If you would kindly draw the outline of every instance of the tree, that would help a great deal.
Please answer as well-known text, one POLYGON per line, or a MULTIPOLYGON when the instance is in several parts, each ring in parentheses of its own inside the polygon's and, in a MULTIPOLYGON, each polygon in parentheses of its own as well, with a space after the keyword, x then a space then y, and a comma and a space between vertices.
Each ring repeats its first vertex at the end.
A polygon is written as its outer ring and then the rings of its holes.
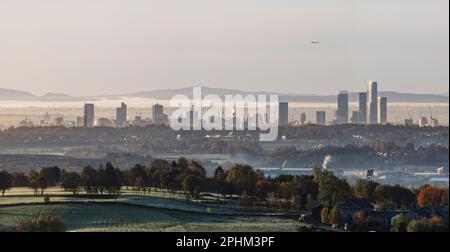
POLYGON ((167 168, 165 169, 161 169, 159 172, 159 180, 162 187, 170 191, 175 191, 179 188, 179 184, 176 182, 178 182, 176 178, 180 175, 178 170, 175 168, 167 168))
POLYGON ((204 167, 197 162, 193 160, 189 163, 188 174, 195 175, 201 177, 206 177, 206 171, 204 167))
POLYGON ((14 172, 13 177, 12 187, 27 187, 28 185, 28 180, 27 176, 23 173, 15 173, 14 172))
POLYGON ((192 197, 195 198, 196 198, 201 191, 202 189, 202 178, 198 177, 200 176, 193 175, 189 175, 185 177, 184 176, 183 185, 183 189, 186 191, 190 192, 192 197), (198 193, 197 195, 194 193, 198 193))
POLYGON ((149 185, 149 181, 148 176, 146 172, 146 168, 145 167, 138 164, 137 164, 128 171, 128 182, 139 191, 140 190, 148 186, 149 185))
POLYGON ((321 173, 319 181, 318 191, 318 201, 324 206, 329 207, 333 207, 339 204, 344 202, 346 200, 351 197, 351 192, 350 187, 346 181, 335 176, 332 172, 326 170, 321 173))
POLYGON ((75 172, 67 172, 63 171, 61 178, 61 186, 64 190, 69 191, 76 195, 79 191, 81 186, 82 186, 82 180, 81 175, 75 172))
POLYGON ((321 223, 324 224, 329 224, 329 209, 327 207, 323 207, 325 208, 322 208, 320 213, 321 219, 321 223))
POLYGON ((321 172, 321 168, 317 166, 314 166, 313 169, 313 177, 315 182, 318 183, 320 178, 321 172))
POLYGON ((2 192, 2 196, 4 196, 6 190, 8 190, 11 188, 13 179, 12 175, 6 171, 0 171, 0 189, 2 192))
POLYGON ((189 162, 188 159, 184 158, 185 157, 180 157, 178 160, 177 164, 179 169, 182 174, 187 175, 188 170, 189 166, 189 162))
POLYGON ((442 204, 448 204, 448 188, 441 188, 434 186, 430 185, 426 185, 421 188, 417 194, 417 204, 421 207, 429 206, 434 208, 438 207, 442 204))
POLYGON ((295 176, 293 180, 293 181, 296 185, 296 192, 300 201, 299 202, 300 209, 305 209, 307 204, 308 196, 309 195, 311 196, 311 200, 313 200, 317 198, 318 192, 318 183, 315 182, 313 176, 308 176, 303 175, 299 176, 295 176))
POLYGON ((312 211, 314 207, 314 202, 313 198, 311 194, 308 194, 307 197, 305 207, 307 210, 312 211))
POLYGON ((339 207, 335 207, 337 206, 333 207, 331 211, 330 212, 329 220, 330 224, 338 226, 342 223, 342 218, 341 213, 339 207))
POLYGON ((297 196, 297 187, 295 183, 293 182, 283 182, 278 185, 278 191, 281 197, 287 200, 293 197, 293 196, 297 196))
POLYGON ((379 185, 379 183, 370 180, 362 179, 358 179, 355 184, 354 189, 356 196, 362 198, 367 198, 369 201, 374 202, 376 198, 376 194, 375 193, 376 189, 379 185))
POLYGON ((47 182, 48 184, 48 186, 54 186, 58 183, 60 182, 61 174, 61 170, 59 167, 55 166, 51 167, 45 167, 41 169, 40 174, 47 182))
POLYGON ((273 191, 275 190, 275 186, 271 181, 265 180, 258 180, 256 183, 256 195, 259 199, 264 200, 267 198, 268 193, 273 191))
POLYGON ((408 189, 404 188, 399 185, 380 185, 376 187, 375 193, 377 202, 377 205, 388 205, 386 206, 392 205, 396 208, 409 208, 413 207, 416 201, 416 197, 415 193, 408 189))
POLYGON ((399 215, 394 216, 392 220, 392 231, 397 232, 405 232, 407 231, 407 227, 409 223, 409 219, 404 215, 402 214, 397 214, 399 215))
POLYGON ((84 167, 81 173, 82 182, 85 189, 88 194, 95 193, 97 192, 97 188, 99 180, 98 177, 98 172, 93 168, 89 166, 85 167, 84 167))
POLYGON ((99 172, 99 174, 103 183, 104 188, 107 190, 110 195, 114 195, 113 194, 117 195, 120 193, 120 189, 122 184, 122 180, 120 176, 120 171, 113 166, 110 162, 108 162, 104 170, 101 174, 101 176, 99 172))
POLYGON ((214 178, 216 179, 224 181, 226 178, 226 174, 223 168, 221 167, 223 166, 219 166, 215 169, 214 178))
POLYGON ((250 166, 246 165, 237 164, 231 168, 228 173, 227 177, 227 181, 231 183, 235 186, 237 193, 242 194, 245 190, 247 194, 252 195, 255 191, 255 187, 257 178, 256 174, 252 168, 250 166))
POLYGON ((40 190, 40 194, 43 195, 45 190, 48 186, 48 181, 37 172, 36 171, 32 171, 28 179, 29 183, 29 187, 31 187, 35 192, 36 195, 38 192, 38 190, 40 190))

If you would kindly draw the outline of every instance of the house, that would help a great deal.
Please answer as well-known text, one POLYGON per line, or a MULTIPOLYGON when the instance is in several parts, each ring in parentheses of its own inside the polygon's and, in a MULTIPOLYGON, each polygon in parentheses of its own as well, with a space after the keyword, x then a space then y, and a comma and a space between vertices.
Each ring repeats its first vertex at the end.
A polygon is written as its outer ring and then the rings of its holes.
POLYGON ((347 217, 351 216, 353 218, 357 213, 361 213, 368 214, 372 213, 374 209, 374 205, 372 205, 368 199, 364 198, 352 198, 347 200, 340 206, 341 212, 342 217, 347 217))

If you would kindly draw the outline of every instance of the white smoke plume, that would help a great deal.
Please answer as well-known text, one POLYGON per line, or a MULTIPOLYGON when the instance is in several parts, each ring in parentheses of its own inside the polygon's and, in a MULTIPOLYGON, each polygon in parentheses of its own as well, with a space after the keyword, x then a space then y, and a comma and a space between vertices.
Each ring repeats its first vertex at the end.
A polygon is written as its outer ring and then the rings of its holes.
POLYGON ((332 156, 330 155, 326 155, 322 164, 322 169, 324 170, 328 169, 329 162, 330 164, 332 161, 332 156))

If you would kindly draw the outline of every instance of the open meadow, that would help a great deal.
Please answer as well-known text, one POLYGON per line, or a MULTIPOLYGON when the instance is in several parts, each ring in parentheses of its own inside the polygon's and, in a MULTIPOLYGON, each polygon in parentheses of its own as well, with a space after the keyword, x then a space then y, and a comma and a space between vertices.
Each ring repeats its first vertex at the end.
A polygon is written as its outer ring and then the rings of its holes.
POLYGON ((81 196, 76 197, 58 188, 51 188, 46 192, 50 197, 50 203, 44 203, 43 196, 35 196, 28 188, 17 188, 7 193, 5 197, 0 197, 0 231, 14 231, 17 223, 41 216, 58 216, 63 218, 67 231, 86 232, 94 231, 105 232, 164 232, 168 231, 179 232, 191 231, 196 232, 222 231, 227 232, 258 232, 262 231, 275 232, 289 232, 296 231, 305 225, 296 221, 294 217, 287 217, 257 213, 240 212, 238 206, 191 201, 172 194, 172 198, 163 197, 164 193, 156 193, 149 195, 136 195, 132 192, 125 190, 124 194, 118 199, 94 199, 81 196))

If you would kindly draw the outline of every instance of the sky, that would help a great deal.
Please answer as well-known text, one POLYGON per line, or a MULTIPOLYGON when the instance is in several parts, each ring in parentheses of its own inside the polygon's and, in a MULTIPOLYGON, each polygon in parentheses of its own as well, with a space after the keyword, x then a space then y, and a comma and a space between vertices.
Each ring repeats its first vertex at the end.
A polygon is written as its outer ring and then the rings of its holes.
POLYGON ((449 0, 38 0, 0 0, 0 87, 29 91, 39 95, 49 92, 83 95, 118 94, 147 90, 188 87, 194 85, 287 93, 333 94, 343 89, 358 91, 367 89, 367 80, 378 80, 380 90, 440 94, 449 92, 449 0), (321 41, 317 45, 310 41, 321 41))

